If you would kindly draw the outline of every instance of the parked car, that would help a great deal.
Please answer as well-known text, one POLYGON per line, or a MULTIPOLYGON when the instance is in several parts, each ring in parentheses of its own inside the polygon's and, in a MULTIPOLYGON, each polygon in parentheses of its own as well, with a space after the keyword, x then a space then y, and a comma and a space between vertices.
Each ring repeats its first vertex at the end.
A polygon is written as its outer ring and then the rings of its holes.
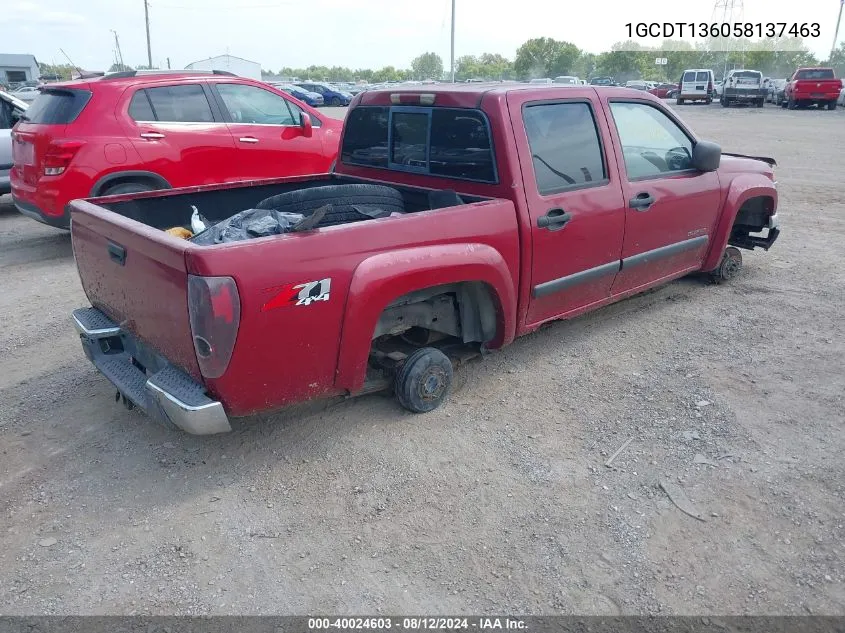
POLYGON ((716 97, 721 97, 723 92, 724 84, 724 80, 719 80, 714 83, 713 96, 716 97))
POLYGON ((766 100, 771 103, 774 103, 780 106, 783 99, 783 92, 788 79, 771 79, 769 82, 767 91, 766 100))
POLYGON ((703 101, 707 104, 712 103, 714 92, 714 78, 712 70, 708 69, 688 69, 683 72, 682 77, 679 83, 679 91, 676 97, 676 105, 682 105, 687 101, 703 101))
POLYGON ((336 106, 348 106, 353 97, 349 92, 339 90, 334 88, 328 84, 320 82, 301 82, 296 85, 309 91, 317 93, 323 96, 324 101, 326 105, 336 106))
POLYGON ((11 189, 10 180, 10 171, 13 164, 11 134, 12 127, 22 118, 28 107, 27 103, 6 92, 0 91, 0 195, 10 193, 11 189))
POLYGON ((840 105, 845 106, 845 88, 844 88, 840 90, 840 94, 837 101, 838 105, 840 105))
POLYGON ((324 97, 320 94, 308 91, 298 86, 292 84, 278 83, 273 83, 272 85, 278 89, 289 94, 303 102, 313 107, 319 107, 325 105, 324 97))
POLYGON ((88 80, 73 81, 45 86, 13 133, 14 165, 10 176, 14 203, 21 213, 46 224, 65 229, 70 225, 66 204, 72 199, 206 184, 325 172, 336 157, 342 122, 319 114, 316 110, 266 83, 221 72, 192 72, 128 71, 88 80))
POLYGON ((11 93, 18 99, 25 102, 30 102, 34 100, 39 96, 40 92, 37 86, 26 85, 18 88, 11 93))
POLYGON ((645 81, 639 80, 631 80, 626 82, 625 87, 637 90, 648 91, 648 85, 645 81))
POLYGON ((648 92, 660 98, 669 98, 670 94, 678 88, 677 84, 667 83, 661 83, 647 90, 648 92))
POLYGON ((590 79, 589 84, 597 86, 614 86, 616 85, 613 77, 606 77, 594 77, 590 79))
POLYGON ((578 77, 574 76, 559 76, 554 78, 553 83, 557 84, 572 85, 582 85, 581 81, 578 77))
POLYGON ((763 85, 763 76, 761 71, 745 69, 734 69, 729 72, 720 96, 720 104, 724 107, 728 107, 732 104, 744 103, 751 104, 757 107, 764 107, 765 99, 765 89, 763 85))
POLYGON ((841 79, 836 79, 833 68, 798 68, 785 86, 782 107, 793 109, 815 104, 820 108, 825 107, 829 110, 835 110, 840 92, 843 86, 841 79))
POLYGON ((230 431, 230 419, 316 398, 393 389, 401 405, 413 412, 432 411, 448 397, 454 371, 449 355, 464 357, 499 348, 553 320, 572 317, 700 270, 726 281, 741 271, 741 249, 770 248, 779 235, 773 160, 722 154, 718 145, 700 139, 661 101, 648 93, 598 87, 542 86, 393 88, 357 96, 347 116, 338 164, 332 174, 212 186, 73 202, 71 236, 78 273, 91 306, 73 312, 87 358, 115 385, 125 402, 174 427, 203 434, 230 431), (189 225, 192 205, 217 222, 244 208, 301 213, 312 220, 303 232, 229 241, 178 239, 160 228, 189 225))
POLYGON ((533 78, 527 83, 532 84, 552 84, 553 80, 550 78, 533 78))

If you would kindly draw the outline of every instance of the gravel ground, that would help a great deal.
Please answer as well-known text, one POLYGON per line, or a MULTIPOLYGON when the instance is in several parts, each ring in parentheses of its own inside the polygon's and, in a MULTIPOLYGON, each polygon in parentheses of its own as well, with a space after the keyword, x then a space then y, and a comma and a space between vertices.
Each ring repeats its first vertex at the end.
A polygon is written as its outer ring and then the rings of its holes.
POLYGON ((845 614, 845 467, 843 463, 845 303, 842 245, 845 234, 845 112, 722 109, 715 105, 678 108, 699 133, 733 151, 777 157, 783 234, 771 253, 746 253, 743 276, 721 287, 691 277, 576 320, 550 325, 497 354, 459 369, 452 401, 431 414, 415 417, 384 396, 320 403, 239 423, 233 433, 205 439, 172 433, 114 403, 112 387, 85 360, 70 324, 69 311, 85 304, 67 234, 26 220, 7 205, 0 207, 0 454, 0 612, 7 614, 281 614, 334 613, 845 614), (684 514, 669 499, 660 482, 674 495, 683 494, 702 520, 684 514), (609 469, 607 457, 630 440, 609 469))

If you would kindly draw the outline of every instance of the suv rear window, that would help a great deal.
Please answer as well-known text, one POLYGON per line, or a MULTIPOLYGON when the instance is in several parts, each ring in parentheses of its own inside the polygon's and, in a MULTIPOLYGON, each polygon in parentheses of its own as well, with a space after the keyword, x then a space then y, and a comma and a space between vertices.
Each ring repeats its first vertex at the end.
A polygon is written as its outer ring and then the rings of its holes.
POLYGON ((812 69, 810 70, 802 70, 798 72, 796 78, 802 80, 813 80, 834 79, 835 77, 833 69, 812 69))
POLYGON ((398 170, 419 172, 449 178, 493 183, 497 182, 493 152, 487 119, 481 111, 470 109, 446 108, 361 106, 352 110, 347 117, 340 160, 344 163, 398 170))
POLYGON ((92 96, 91 91, 76 89, 52 89, 45 90, 34 100, 25 113, 26 121, 37 124, 68 124, 73 122, 80 114, 92 96))
POLYGON ((708 81, 709 79, 709 73, 707 72, 698 72, 696 75, 695 81, 699 82, 708 81))

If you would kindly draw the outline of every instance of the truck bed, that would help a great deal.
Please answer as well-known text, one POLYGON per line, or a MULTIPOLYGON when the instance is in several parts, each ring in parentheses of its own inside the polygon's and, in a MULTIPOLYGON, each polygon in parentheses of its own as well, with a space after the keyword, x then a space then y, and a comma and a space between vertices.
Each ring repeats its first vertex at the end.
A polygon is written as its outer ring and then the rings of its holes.
MULTIPOLYGON (((337 378, 338 357, 348 299, 356 273, 372 261, 393 271, 430 256, 430 247, 488 249, 500 255, 511 279, 517 279, 520 259, 516 210, 513 201, 446 192, 364 179, 324 175, 245 183, 196 187, 71 202, 71 236, 78 272, 91 306, 109 321, 108 351, 125 353, 138 374, 130 382, 147 382, 147 390, 161 387, 157 375, 171 365, 225 407, 227 415, 236 417, 284 406, 289 403, 356 390, 337 378), (169 235, 162 229, 189 225, 193 205, 210 221, 222 220, 279 193, 326 184, 363 184, 389 185, 401 193, 406 211, 398 215, 231 243, 201 245, 169 235), (189 315, 188 286, 190 276, 231 278, 236 284, 240 316, 234 350, 225 373, 213 379, 203 375, 198 362, 189 315), (324 300, 296 307, 278 297, 304 285, 324 288, 324 300)), ((378 294, 389 301, 389 287, 378 294)))
MULTIPOLYGON (((233 185, 213 185, 100 198, 93 200, 97 205, 124 217, 160 230, 164 230, 176 226, 189 226, 193 205, 211 222, 221 221, 240 211, 251 208, 266 198, 290 191, 329 185, 348 184, 377 184, 386 185, 398 190, 402 195, 407 213, 431 210, 430 195, 433 190, 400 185, 378 181, 325 174, 317 176, 298 177, 240 183, 233 185)), ((459 194, 464 203, 473 203, 488 199, 473 195, 459 194)))

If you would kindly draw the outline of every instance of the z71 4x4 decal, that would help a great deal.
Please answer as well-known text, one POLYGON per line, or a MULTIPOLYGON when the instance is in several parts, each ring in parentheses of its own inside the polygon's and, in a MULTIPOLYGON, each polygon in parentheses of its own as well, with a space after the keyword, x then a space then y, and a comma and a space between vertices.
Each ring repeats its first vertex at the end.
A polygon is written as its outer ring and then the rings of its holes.
POLYGON ((297 284, 290 284, 280 287, 269 289, 276 292, 262 307, 262 312, 289 306, 308 306, 315 302, 322 301, 329 301, 331 278, 297 284))

